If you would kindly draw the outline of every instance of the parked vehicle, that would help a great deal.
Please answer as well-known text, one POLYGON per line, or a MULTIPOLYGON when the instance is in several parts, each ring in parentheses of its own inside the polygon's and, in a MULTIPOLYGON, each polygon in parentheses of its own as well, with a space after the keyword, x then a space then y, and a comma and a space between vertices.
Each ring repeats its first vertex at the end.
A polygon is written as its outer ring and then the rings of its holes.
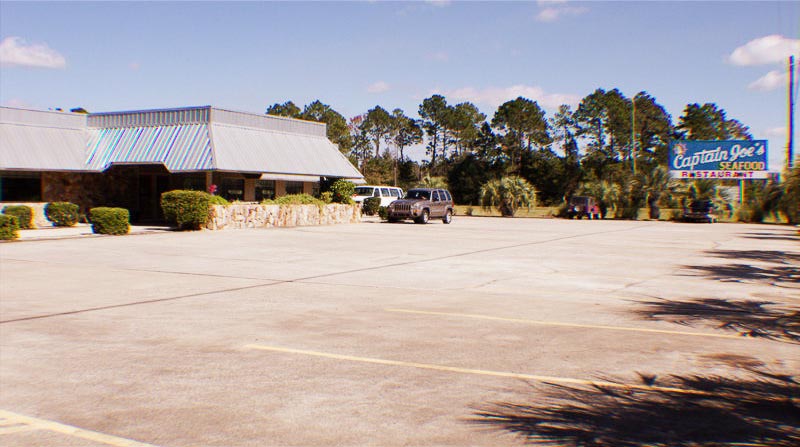
POLYGON ((370 197, 381 197, 381 202, 380 206, 387 206, 392 202, 403 197, 404 193, 402 189, 397 187, 368 185, 364 186, 357 186, 353 195, 352 198, 356 203, 361 203, 366 199, 370 197))
POLYGON ((567 210, 567 217, 571 219, 577 217, 579 220, 585 217, 588 219, 595 218, 599 218, 599 212, 594 198, 587 196, 574 196, 569 199, 567 210))
POLYGON ((690 204, 688 208, 684 208, 682 219, 683 221, 688 222, 713 223, 716 219, 713 213, 714 209, 713 201, 708 200, 693 200, 690 204))
POLYGON ((454 213, 454 206, 451 194, 446 190, 442 189, 424 188, 416 188, 408 191, 403 199, 392 202, 388 207, 387 214, 389 222, 396 222, 407 219, 412 219, 419 224, 427 224, 431 218, 441 218, 444 224, 448 224, 452 221, 452 217, 454 213))

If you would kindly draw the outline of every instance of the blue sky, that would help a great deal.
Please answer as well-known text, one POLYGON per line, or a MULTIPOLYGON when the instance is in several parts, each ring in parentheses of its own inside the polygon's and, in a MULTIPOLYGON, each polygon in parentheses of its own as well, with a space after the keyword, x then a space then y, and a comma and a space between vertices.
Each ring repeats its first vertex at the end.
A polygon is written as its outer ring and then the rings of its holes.
POLYGON ((110 2, 0 2, 0 104, 44 109, 82 107, 94 112, 207 104, 261 114, 270 104, 290 99, 301 106, 318 98, 349 118, 378 105, 390 110, 398 106, 414 117, 421 99, 440 92, 453 104, 471 100, 490 118, 498 104, 521 95, 538 101, 551 115, 559 103, 576 103, 597 88, 618 88, 628 97, 643 89, 656 98, 677 121, 687 103, 713 102, 750 127, 756 138, 769 139, 771 169, 779 168, 784 162, 787 124, 785 62, 788 53, 800 54, 800 2, 565 2, 560 0, 543 2, 110 2))

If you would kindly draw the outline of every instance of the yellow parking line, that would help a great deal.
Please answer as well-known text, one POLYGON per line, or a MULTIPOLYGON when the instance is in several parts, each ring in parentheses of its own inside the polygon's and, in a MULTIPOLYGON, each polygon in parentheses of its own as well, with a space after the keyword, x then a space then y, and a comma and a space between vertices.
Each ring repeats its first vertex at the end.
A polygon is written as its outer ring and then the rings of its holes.
MULTIPOLYGON (((116 447, 157 447, 153 445, 101 433, 51 421, 22 415, 4 410, 0 410, 0 419, 13 424, 26 424, 24 425, 19 425, 20 431, 33 430, 46 430, 71 436, 116 447), (21 430, 24 426, 27 430, 21 430)), ((12 433, 15 431, 10 430, 4 433, 12 433)), ((7 427, 11 429, 18 427, 7 427)))
POLYGON ((405 309, 384 309, 388 312, 440 316, 455 317, 510 322, 537 325, 567 327, 609 330, 638 332, 677 335, 735 339, 740 340, 747 339, 739 335, 735 335, 704 333, 680 331, 640 328, 581 324, 560 322, 500 317, 472 314, 425 311, 412 310, 405 309))
POLYGON ((576 385, 599 386, 628 389, 649 390, 686 394, 696 394, 705 395, 705 392, 669 387, 650 386, 601 381, 597 381, 554 376, 536 375, 497 371, 473 369, 431 364, 352 356, 321 352, 255 344, 248 344, 244 348, 259 350, 295 354, 339 360, 375 364, 387 366, 396 366, 438 371, 519 379, 550 383, 556 383, 576 385))

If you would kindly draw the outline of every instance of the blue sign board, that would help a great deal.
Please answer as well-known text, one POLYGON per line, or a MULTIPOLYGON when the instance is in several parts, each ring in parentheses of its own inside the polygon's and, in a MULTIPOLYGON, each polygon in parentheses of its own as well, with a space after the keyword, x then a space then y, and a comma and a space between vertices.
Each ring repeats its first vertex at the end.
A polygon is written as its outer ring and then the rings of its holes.
POLYGON ((669 153, 669 168, 672 177, 689 179, 706 178, 731 179, 764 179, 768 177, 767 166, 767 140, 727 140, 715 141, 681 140, 671 142, 669 153))

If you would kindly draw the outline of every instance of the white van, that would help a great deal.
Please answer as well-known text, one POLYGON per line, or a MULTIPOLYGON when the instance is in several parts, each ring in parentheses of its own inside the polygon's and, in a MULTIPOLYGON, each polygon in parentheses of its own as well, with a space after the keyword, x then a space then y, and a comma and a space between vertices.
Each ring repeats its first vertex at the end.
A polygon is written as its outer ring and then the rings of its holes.
POLYGON ((388 186, 373 186, 367 185, 365 186, 357 186, 353 195, 352 198, 355 202, 361 203, 366 199, 370 197, 381 197, 381 202, 380 206, 388 206, 390 203, 403 197, 404 193, 401 188, 388 186))

